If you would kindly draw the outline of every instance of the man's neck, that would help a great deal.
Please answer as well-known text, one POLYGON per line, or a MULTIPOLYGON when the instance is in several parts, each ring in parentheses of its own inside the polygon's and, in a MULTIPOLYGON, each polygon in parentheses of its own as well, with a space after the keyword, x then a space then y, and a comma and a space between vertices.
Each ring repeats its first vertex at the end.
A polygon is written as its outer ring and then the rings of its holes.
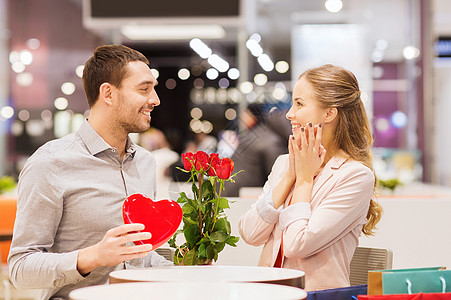
POLYGON ((126 150, 126 146, 128 138, 128 134, 119 130, 113 128, 109 125, 104 125, 110 123, 104 122, 98 119, 89 117, 88 121, 91 126, 108 145, 117 149, 120 155, 121 159, 122 159, 124 155, 126 150))

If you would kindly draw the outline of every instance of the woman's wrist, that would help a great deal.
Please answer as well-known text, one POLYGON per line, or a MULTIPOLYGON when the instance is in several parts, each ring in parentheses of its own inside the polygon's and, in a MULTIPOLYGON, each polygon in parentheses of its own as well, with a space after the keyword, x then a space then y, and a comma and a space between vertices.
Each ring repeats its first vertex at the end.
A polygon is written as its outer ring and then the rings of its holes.
POLYGON ((287 186, 290 188, 292 187, 296 180, 295 176, 292 176, 289 171, 287 171, 283 174, 281 183, 282 182, 287 186))
POLYGON ((313 186, 313 183, 296 181, 296 183, 293 192, 293 198, 292 203, 309 202, 310 202, 311 198, 311 194, 313 186))

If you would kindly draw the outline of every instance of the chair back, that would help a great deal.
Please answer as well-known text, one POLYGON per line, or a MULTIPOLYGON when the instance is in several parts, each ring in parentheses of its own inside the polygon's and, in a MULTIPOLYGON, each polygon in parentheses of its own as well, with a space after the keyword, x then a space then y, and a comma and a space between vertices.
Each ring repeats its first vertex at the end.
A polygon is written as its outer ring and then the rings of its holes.
POLYGON ((174 261, 174 258, 175 250, 172 248, 161 247, 155 250, 158 254, 162 256, 166 259, 172 262, 174 261))
POLYGON ((393 252, 389 249, 383 248, 361 247, 359 245, 356 249, 350 264, 350 282, 351 286, 367 284, 368 280, 368 270, 390 269, 392 268, 393 252))
MULTIPOLYGON (((5 232, 12 232, 13 230, 16 215, 17 199, 8 197, 0 196, 0 231, 5 232)), ((2 241, 0 244, 0 250, 1 264, 6 264, 9 252, 11 241, 2 241)))

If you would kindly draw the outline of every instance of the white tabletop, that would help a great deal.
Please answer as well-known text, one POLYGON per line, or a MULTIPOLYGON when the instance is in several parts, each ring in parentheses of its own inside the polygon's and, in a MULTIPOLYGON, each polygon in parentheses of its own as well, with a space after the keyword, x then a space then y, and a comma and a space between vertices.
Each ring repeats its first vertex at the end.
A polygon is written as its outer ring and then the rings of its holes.
POLYGON ((289 300, 306 299, 307 293, 303 290, 298 288, 280 285, 256 283, 243 283, 197 282, 194 281, 190 282, 151 282, 123 283, 97 286, 82 288, 72 291, 68 297, 72 300, 96 300, 101 299, 116 300, 133 299, 160 300, 164 299, 179 300, 208 300, 212 299, 219 300, 235 300, 248 299, 271 300, 275 299, 282 300, 289 300))
POLYGON ((175 266, 173 267, 156 267, 152 268, 114 271, 110 273, 110 279, 111 283, 126 282, 185 282, 189 281, 218 282, 250 282, 273 283, 277 283, 295 286, 303 288, 305 274, 303 271, 283 268, 258 267, 254 266, 175 266))

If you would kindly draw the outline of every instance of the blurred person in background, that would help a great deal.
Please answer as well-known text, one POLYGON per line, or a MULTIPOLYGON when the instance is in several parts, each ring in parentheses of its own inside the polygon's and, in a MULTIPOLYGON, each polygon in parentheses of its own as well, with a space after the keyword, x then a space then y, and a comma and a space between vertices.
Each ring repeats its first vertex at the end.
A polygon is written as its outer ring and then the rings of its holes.
POLYGON ((281 125, 280 120, 285 119, 280 112, 275 112, 270 115, 266 113, 262 104, 251 103, 243 112, 240 116, 240 120, 246 128, 238 137, 238 146, 233 154, 231 158, 235 163, 234 170, 238 171, 244 170, 234 177, 236 183, 227 182, 223 195, 235 197, 239 195, 239 191, 241 187, 261 187, 265 183, 273 165, 279 155, 287 153, 287 145, 286 140, 289 134, 290 128, 286 121, 281 125))
POLYGON ((82 80, 90 109, 90 114, 78 131, 43 145, 29 158, 19 177, 17 211, 11 249, 8 260, 11 281, 18 288, 28 288, 43 289, 42 299, 56 298, 67 299, 70 291, 82 287, 108 283, 108 273, 117 269, 173 265, 152 250, 152 244, 134 245, 133 241, 149 239, 152 235, 148 232, 139 232, 145 228, 143 224, 124 224, 122 217, 122 207, 125 197, 135 193, 143 193, 155 199, 156 188, 155 159, 151 153, 133 143, 128 134, 146 132, 150 126, 150 114, 161 102, 155 90, 157 82, 149 67, 147 58, 139 52, 122 45, 99 46, 85 64, 82 80))
POLYGON ((373 198, 376 184, 371 147, 373 139, 357 80, 351 72, 338 66, 326 65, 308 70, 300 76, 293 90, 292 106, 286 115, 292 126, 292 134, 289 139, 289 154, 280 156, 275 163, 261 194, 252 208, 241 217, 239 224, 240 234, 247 243, 255 246, 264 245, 258 265, 297 269, 305 271, 305 289, 309 291, 336 288, 349 286, 350 263, 362 232, 366 235, 372 235, 375 227, 381 216, 382 208, 373 198))
POLYGON ((161 130, 155 128, 151 128, 139 136, 139 145, 152 153, 155 158, 156 164, 156 180, 158 188, 156 194, 156 199, 169 198, 169 186, 171 179, 169 175, 169 167, 179 160, 179 155, 177 152, 173 151, 165 135, 161 130))

